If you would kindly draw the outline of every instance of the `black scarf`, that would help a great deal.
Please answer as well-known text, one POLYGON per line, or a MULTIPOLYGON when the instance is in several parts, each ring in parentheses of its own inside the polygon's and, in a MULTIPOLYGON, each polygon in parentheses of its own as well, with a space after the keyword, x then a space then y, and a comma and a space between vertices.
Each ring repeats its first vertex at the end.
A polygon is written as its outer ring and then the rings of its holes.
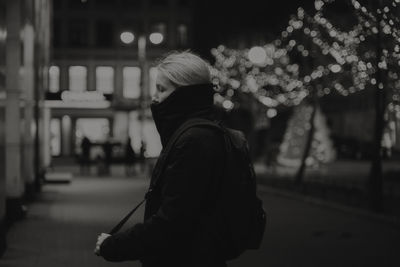
POLYGON ((151 109, 154 121, 161 138, 161 142, 164 148, 175 130, 177 130, 187 119, 196 118, 214 119, 214 112, 213 97, 214 93, 213 86, 210 82, 209 84, 202 84, 179 87, 172 92, 165 100, 160 103, 154 103, 151 105, 151 109))

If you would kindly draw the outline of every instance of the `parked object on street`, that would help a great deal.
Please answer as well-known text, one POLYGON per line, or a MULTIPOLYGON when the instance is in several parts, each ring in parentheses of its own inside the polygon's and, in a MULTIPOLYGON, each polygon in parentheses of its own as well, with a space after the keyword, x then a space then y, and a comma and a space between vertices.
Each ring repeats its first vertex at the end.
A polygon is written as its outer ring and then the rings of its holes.
POLYGON ((45 181, 46 183, 61 184, 68 184, 72 182, 73 176, 71 172, 50 172, 45 174, 45 181))

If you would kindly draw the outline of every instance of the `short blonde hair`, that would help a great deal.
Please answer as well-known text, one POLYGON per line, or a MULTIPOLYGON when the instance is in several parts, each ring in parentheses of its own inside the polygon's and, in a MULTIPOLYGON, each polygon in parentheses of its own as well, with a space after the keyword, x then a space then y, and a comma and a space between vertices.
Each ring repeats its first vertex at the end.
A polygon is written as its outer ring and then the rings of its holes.
POLYGON ((160 61, 157 67, 159 73, 162 73, 171 83, 173 85, 177 87, 199 84, 211 83, 210 67, 208 63, 199 56, 189 51, 179 52, 175 51, 168 54, 162 59, 160 61))

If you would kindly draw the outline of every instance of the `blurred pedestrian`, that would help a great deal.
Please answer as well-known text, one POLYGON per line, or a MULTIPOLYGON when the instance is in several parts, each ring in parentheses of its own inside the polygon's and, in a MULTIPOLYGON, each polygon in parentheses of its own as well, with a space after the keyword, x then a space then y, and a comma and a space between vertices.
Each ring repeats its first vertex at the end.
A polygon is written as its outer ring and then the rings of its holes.
POLYGON ((95 159, 97 170, 97 176, 104 176, 106 173, 105 165, 105 161, 103 155, 99 153, 99 154, 96 155, 95 159))
MULTIPOLYGON (((111 236, 104 233, 99 235, 95 252, 110 261, 139 260, 147 267, 222 267, 227 266, 218 249, 218 243, 212 230, 207 228, 208 218, 212 218, 218 193, 219 181, 223 171, 225 149, 223 140, 219 133, 212 129, 200 127, 194 127, 187 130, 176 142, 171 148, 165 168, 153 172, 161 171, 160 182, 160 187, 152 190, 147 199, 144 222, 136 225, 129 229, 111 236)), ((210 120, 214 119, 214 112, 213 101, 214 92, 210 77, 209 65, 199 57, 190 52, 172 53, 164 58, 158 66, 158 74, 156 80, 156 89, 151 107, 153 118, 164 148, 176 130, 190 119, 199 118, 210 120)))
POLYGON ((80 162, 80 171, 81 175, 88 175, 90 174, 91 160, 90 156, 91 148, 92 144, 90 140, 87 136, 83 136, 80 147, 81 147, 81 154, 79 162, 80 162))
POLYGON ((128 137, 128 138, 125 145, 125 166, 126 176, 130 176, 135 175, 136 159, 136 154, 133 148, 132 147, 131 141, 132 141, 130 137, 128 137))

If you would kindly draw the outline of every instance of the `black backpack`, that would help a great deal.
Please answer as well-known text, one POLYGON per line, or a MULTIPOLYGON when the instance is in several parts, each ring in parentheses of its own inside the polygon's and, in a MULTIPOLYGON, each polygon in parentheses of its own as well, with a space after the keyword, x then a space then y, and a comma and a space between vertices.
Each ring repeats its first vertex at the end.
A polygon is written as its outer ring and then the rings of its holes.
POLYGON ((151 191, 157 186, 157 182, 165 167, 169 153, 176 142, 184 132, 193 127, 207 127, 223 134, 226 150, 226 160, 224 168, 224 174, 221 178, 220 190, 216 205, 215 216, 212 221, 217 233, 222 256, 226 260, 235 259, 248 249, 258 249, 262 241, 266 224, 266 214, 262 206, 262 202, 257 196, 257 188, 255 172, 250 158, 248 144, 242 132, 225 127, 218 123, 203 119, 191 119, 186 122, 177 130, 176 130, 161 154, 156 164, 157 173, 153 173, 152 183, 148 192, 144 200, 127 215, 109 234, 113 234, 117 232, 142 203, 151 195, 151 191))

